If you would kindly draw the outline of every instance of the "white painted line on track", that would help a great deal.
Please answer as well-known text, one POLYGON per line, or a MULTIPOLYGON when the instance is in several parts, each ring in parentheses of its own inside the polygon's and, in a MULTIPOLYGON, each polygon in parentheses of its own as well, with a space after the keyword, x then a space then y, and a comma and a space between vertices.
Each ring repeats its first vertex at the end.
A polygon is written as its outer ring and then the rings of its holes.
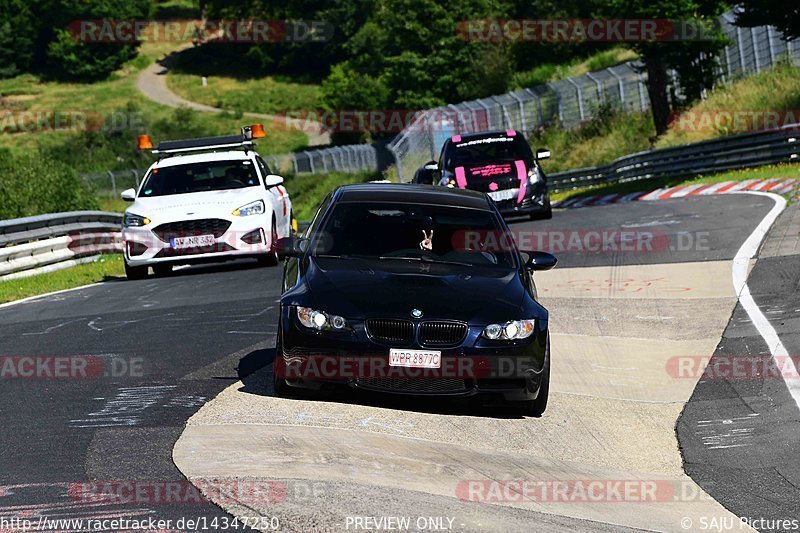
POLYGON ((754 300, 747 284, 747 280, 750 260, 755 256, 763 239, 774 222, 786 206, 786 200, 782 197, 773 193, 749 191, 741 191, 737 194, 749 194, 769 197, 775 201, 775 205, 738 250, 733 261, 733 269, 732 273, 734 288, 738 296, 739 301, 767 345, 780 370, 785 383, 792 397, 800 409, 800 384, 796 378, 797 374, 797 368, 792 371, 786 369, 784 364, 779 364, 777 358, 783 358, 789 361, 794 366, 795 362, 789 355, 776 331, 754 300))

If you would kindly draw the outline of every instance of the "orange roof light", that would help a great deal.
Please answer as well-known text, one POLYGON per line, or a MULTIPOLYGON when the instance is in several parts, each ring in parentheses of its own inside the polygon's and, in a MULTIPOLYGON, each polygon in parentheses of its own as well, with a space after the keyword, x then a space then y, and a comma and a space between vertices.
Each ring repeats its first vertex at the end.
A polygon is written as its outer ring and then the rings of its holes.
POLYGON ((254 124, 250 126, 252 134, 253 139, 266 137, 266 136, 263 125, 259 123, 260 124, 254 124))
POLYGON ((138 135, 138 150, 148 150, 154 148, 151 141, 149 135, 138 135))

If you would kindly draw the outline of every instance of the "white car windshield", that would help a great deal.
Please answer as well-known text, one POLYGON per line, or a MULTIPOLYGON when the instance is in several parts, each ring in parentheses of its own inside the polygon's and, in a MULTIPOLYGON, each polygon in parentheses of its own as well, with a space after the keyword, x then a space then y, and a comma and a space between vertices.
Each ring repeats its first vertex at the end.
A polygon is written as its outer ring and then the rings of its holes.
POLYGON ((257 186, 259 182, 253 163, 249 160, 230 160, 193 163, 155 168, 149 173, 141 190, 140 197, 150 197, 220 190, 226 190, 257 186))

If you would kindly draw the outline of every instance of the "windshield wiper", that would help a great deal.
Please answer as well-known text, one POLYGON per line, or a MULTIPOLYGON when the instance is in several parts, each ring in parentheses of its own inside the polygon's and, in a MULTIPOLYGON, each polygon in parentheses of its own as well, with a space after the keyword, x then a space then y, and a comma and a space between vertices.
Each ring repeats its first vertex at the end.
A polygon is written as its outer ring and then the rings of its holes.
POLYGON ((405 260, 421 262, 426 263, 431 263, 446 264, 472 267, 476 265, 470 263, 446 260, 434 259, 424 257, 402 256, 381 256, 377 258, 380 260, 405 260))

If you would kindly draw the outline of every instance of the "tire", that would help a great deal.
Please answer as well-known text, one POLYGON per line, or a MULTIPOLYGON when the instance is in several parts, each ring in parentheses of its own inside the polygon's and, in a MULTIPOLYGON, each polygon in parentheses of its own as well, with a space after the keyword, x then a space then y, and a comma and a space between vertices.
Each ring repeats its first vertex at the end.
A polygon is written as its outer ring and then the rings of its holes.
POLYGON ((275 359, 273 363, 273 373, 274 395, 277 397, 287 397, 289 394, 289 386, 284 378, 279 376, 283 373, 280 366, 283 365, 282 345, 281 335, 279 331, 276 341, 276 352, 275 359))
POLYGON ((543 213, 534 213, 530 215, 530 219, 533 220, 541 220, 552 219, 552 208, 548 208, 548 210, 543 213))
POLYGON ((258 263, 263 266, 275 266, 279 264, 279 259, 275 245, 278 238, 275 219, 273 218, 271 227, 270 248, 269 252, 258 258, 258 263))
POLYGON ((550 356, 549 339, 548 337, 546 353, 545 365, 537 399, 522 402, 523 411, 524 415, 532 417, 541 417, 544 413, 547 407, 549 394, 550 374, 550 356))
POLYGON ((138 280, 145 279, 148 274, 148 266, 130 266, 126 261, 124 267, 127 280, 138 280))
POLYGON ((153 266, 153 272, 156 277, 165 277, 171 275, 173 271, 173 266, 169 264, 158 264, 153 266))

